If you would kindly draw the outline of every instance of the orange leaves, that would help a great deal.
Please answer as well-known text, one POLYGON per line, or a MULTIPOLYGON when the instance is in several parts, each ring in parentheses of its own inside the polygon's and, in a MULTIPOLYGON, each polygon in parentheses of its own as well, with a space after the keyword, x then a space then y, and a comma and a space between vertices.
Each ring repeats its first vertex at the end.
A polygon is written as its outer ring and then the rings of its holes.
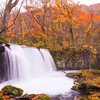
POLYGON ((12 34, 11 36, 13 36, 13 37, 17 35, 12 34))
POLYGON ((93 18, 95 22, 96 19, 96 21, 100 21, 100 17, 95 14, 93 14, 93 18))
POLYGON ((41 26, 39 25, 37 25, 38 29, 41 29, 41 26))
POLYGON ((33 34, 32 32, 32 36, 35 36, 34 32, 33 34))
POLYGON ((10 35, 14 32, 7 32, 6 35, 10 35))
POLYGON ((16 34, 21 35, 21 33, 18 33, 16 34))

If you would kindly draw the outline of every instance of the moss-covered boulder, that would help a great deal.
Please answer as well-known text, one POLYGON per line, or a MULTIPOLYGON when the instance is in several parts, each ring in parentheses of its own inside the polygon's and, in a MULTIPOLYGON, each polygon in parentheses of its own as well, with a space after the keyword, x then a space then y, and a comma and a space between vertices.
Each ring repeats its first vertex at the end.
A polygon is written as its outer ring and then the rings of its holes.
POLYGON ((16 97, 15 99, 18 100, 52 100, 48 95, 44 94, 24 94, 24 95, 16 97))
POLYGON ((4 99, 2 95, 0 95, 0 100, 3 100, 4 99))
POLYGON ((44 94, 38 94, 32 99, 35 100, 52 100, 48 95, 44 94))
POLYGON ((85 99, 87 98, 81 97, 77 100, 87 100, 85 99))
POLYGON ((96 92, 90 93, 92 94, 88 96, 87 99, 88 100, 100 100, 100 92, 94 91, 96 92))
POLYGON ((94 90, 99 91, 100 91, 100 85, 95 84, 97 83, 91 82, 84 82, 82 83, 78 86, 79 91, 80 90, 91 91, 96 91, 94 90))
POLYGON ((22 95, 23 91, 22 89, 9 85, 5 86, 4 89, 3 87, 1 91, 3 92, 3 95, 11 95, 18 96, 22 95))
POLYGON ((75 85, 74 87, 73 85, 71 89, 74 90, 78 90, 78 85, 75 85))

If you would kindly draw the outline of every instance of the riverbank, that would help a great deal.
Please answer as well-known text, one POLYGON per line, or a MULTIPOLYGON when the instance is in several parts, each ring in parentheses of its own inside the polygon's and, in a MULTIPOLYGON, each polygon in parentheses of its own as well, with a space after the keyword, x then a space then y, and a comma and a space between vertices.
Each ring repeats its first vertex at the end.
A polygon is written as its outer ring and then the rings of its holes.
POLYGON ((74 78, 75 79, 74 84, 75 84, 72 88, 72 90, 81 91, 85 94, 88 95, 87 98, 82 97, 79 99, 76 100, 100 100, 100 70, 91 69, 89 70, 83 70, 73 73, 69 73, 65 76, 72 78, 74 78), (84 99, 81 99, 82 98, 84 99))

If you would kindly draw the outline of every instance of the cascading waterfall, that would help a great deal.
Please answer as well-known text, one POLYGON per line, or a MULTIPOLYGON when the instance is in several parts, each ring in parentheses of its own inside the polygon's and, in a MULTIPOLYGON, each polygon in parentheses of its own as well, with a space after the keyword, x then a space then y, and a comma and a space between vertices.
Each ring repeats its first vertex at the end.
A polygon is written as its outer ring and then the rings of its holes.
POLYGON ((61 71, 56 71, 56 68, 52 57, 47 49, 38 49, 34 47, 21 46, 14 44, 10 44, 10 46, 9 48, 5 46, 5 52, 1 53, 0 56, 0 90, 3 86, 8 85, 13 85, 22 88, 24 91, 24 93, 30 93, 35 94, 40 93, 44 93, 52 95, 55 95, 65 93, 69 91, 73 84, 73 79, 68 79, 70 78, 65 77, 65 73, 64 73, 61 71))
MULTIPOLYGON (((47 73, 49 73, 55 71, 56 69, 54 62, 51 55, 50 54, 48 50, 44 49, 40 49, 40 50, 36 48, 33 47, 21 46, 13 44, 10 44, 10 48, 9 48, 5 46, 5 51, 3 55, 5 56, 3 57, 5 57, 3 62, 6 64, 2 64, 4 68, 5 67, 8 67, 6 68, 5 69, 6 73, 4 74, 6 74, 4 78, 0 80, 3 80, 16 79, 22 80, 30 78, 34 78, 42 76, 46 74, 47 73)), ((1 70, 2 72, 2 69, 1 70)))

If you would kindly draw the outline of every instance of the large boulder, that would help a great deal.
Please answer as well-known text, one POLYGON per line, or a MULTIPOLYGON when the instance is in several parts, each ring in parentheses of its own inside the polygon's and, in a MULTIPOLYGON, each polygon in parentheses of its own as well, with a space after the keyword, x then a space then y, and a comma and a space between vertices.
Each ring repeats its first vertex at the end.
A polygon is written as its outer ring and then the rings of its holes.
POLYGON ((22 95, 23 91, 22 89, 9 85, 5 86, 4 88, 2 88, 1 92, 2 90, 3 95, 11 95, 18 96, 22 95))

